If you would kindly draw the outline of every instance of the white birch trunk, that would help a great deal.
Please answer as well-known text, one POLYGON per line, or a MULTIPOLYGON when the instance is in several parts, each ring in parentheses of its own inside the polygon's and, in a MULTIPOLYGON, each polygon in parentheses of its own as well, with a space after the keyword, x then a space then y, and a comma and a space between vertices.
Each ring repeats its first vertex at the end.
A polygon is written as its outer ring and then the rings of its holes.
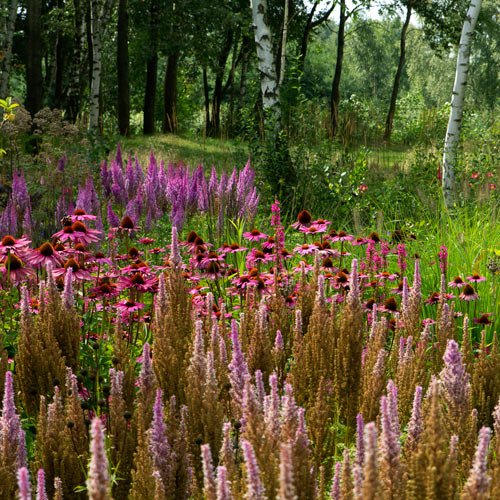
POLYGON ((273 50, 271 30, 268 21, 268 13, 267 0, 250 0, 258 62, 258 69, 260 74, 261 88, 263 103, 263 107, 267 122, 275 120, 279 121, 281 113, 280 106, 280 92, 273 50))
POLYGON ((100 106, 99 98, 102 72, 102 39, 104 38, 114 2, 114 0, 106 0, 102 1, 96 0, 91 0, 91 27, 92 49, 93 58, 92 65, 92 75, 90 93, 90 107, 89 130, 97 129, 99 124, 100 106))
POLYGON ((280 70, 279 79, 279 87, 281 88, 284 78, 286 63, 286 54, 287 34, 288 30, 289 10, 289 0, 285 0, 283 26, 281 52, 280 70))
POLYGON ((9 80, 11 71, 12 55, 13 39, 18 2, 17 0, 11 0, 8 9, 8 14, 2 23, 2 29, 3 33, 2 38, 2 46, 0 50, 3 54, 3 62, 0 67, 0 98, 5 99, 9 91, 9 80))
POLYGON ((442 172, 442 187, 445 204, 448 209, 453 206, 455 194, 455 170, 458 144, 462 122, 465 94, 469 64, 471 45, 475 27, 481 8, 482 0, 471 0, 464 23, 459 44, 456 73, 453 90, 450 115, 445 139, 442 172))

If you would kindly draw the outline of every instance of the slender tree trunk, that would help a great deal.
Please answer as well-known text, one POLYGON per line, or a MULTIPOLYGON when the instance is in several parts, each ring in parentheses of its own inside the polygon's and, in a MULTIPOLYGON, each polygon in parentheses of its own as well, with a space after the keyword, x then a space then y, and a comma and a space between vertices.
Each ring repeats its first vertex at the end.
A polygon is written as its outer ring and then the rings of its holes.
POLYGON ((207 135, 207 132, 210 126, 210 106, 209 91, 208 80, 207 69, 205 66, 203 69, 203 81, 204 97, 205 119, 205 135, 207 135))
POLYGON ((174 53, 168 57, 164 83, 164 105, 163 128, 163 133, 177 133, 177 117, 176 113, 177 91, 178 58, 178 53, 174 53))
POLYGON ((240 116, 242 111, 245 97, 246 93, 246 77, 248 68, 249 54, 249 45, 250 41, 247 36, 243 36, 241 52, 242 52, 242 64, 240 77, 239 96, 239 100, 238 104, 237 111, 238 116, 240 116))
POLYGON ((389 111, 387 116, 384 137, 384 141, 390 142, 391 135, 394 116, 395 114, 396 105, 400 81, 404 66, 406 51, 406 37, 412 13, 412 3, 408 1, 406 18, 401 32, 400 47, 400 54, 398 66, 395 76, 391 98, 390 103, 389 111))
POLYGON ((90 0, 91 35, 92 43, 92 72, 90 90, 90 109, 89 130, 98 129, 100 120, 102 114, 100 94, 102 70, 102 41, 105 36, 109 19, 112 13, 112 9, 114 0, 90 0))
POLYGON ((157 82, 158 60, 158 54, 155 52, 147 63, 146 74, 145 101, 144 99, 144 115, 143 134, 153 134, 155 131, 155 110, 156 90, 157 82))
POLYGON ((466 16, 461 34, 458 51, 456 72, 452 95, 450 115, 445 138, 442 172, 442 185, 444 200, 447 208, 450 209, 453 205, 455 197, 455 170, 458 144, 462 122, 465 94, 469 65, 471 45, 475 27, 482 5, 482 0, 471 0, 466 16))
POLYGON ((0 61, 0 98, 3 99, 8 96, 9 90, 9 80, 11 71, 12 57, 13 38, 15 27, 15 23, 17 15, 17 8, 18 0, 10 0, 8 7, 8 14, 4 19, 1 25, 1 29, 3 30, 2 41, 2 46, 0 49, 3 53, 3 57, 0 61))
POLYGON ((286 49, 288 29, 289 13, 289 0, 285 0, 284 9, 284 14, 282 35, 281 42, 280 60, 279 77, 278 79, 279 83, 279 87, 281 88, 284 78, 286 67, 286 49))
POLYGON ((26 108, 33 116, 42 108, 43 102, 43 91, 42 58, 41 16, 42 8, 42 0, 27 0, 26 36, 26 51, 27 55, 26 66, 26 83, 27 87, 26 108))
POLYGON ((129 71, 128 34, 128 0, 118 0, 117 38, 117 65, 118 87, 118 128, 121 135, 127 136, 130 131, 130 94, 129 71))
POLYGON ((268 11, 267 0, 251 0, 253 24, 257 51, 258 67, 260 78, 263 109, 266 123, 275 123, 278 130, 281 126, 280 120, 281 116, 280 95, 280 90, 273 50, 271 29, 268 23, 268 11))
POLYGON ((146 67, 146 82, 144 104, 144 113, 143 134, 153 134, 155 131, 155 109, 156 95, 158 64, 158 49, 157 45, 158 33, 158 6, 156 0, 152 0, 150 4, 150 22, 151 44, 151 52, 148 59, 146 67))
POLYGON ((346 0, 340 0, 340 16, 338 28, 337 47, 337 57, 334 76, 332 83, 331 104, 331 116, 332 136, 335 137, 338 130, 338 122, 339 118, 338 111, 340 100, 340 85, 343 61, 345 38, 346 10, 346 0))
POLYGON ((238 60, 237 53, 238 42, 233 44, 233 49, 231 65, 230 73, 227 85, 230 84, 230 94, 229 117, 229 123, 230 133, 232 136, 234 129, 234 116, 235 94, 236 93, 235 86, 235 72, 238 60))
POLYGON ((83 78, 82 69, 82 63, 85 44, 85 27, 83 21, 83 12, 80 0, 74 0, 75 20, 74 18, 75 28, 75 40, 70 67, 70 73, 67 94, 67 101, 66 112, 70 121, 74 123, 80 110, 83 78))

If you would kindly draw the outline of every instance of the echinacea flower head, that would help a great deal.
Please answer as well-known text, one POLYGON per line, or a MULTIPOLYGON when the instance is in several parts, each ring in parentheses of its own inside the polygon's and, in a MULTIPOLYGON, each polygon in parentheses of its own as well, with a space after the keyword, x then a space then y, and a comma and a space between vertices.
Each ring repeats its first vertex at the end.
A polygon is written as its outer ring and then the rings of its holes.
POLYGON ((77 262, 74 258, 69 258, 65 263, 63 267, 59 268, 53 269, 53 273, 55 277, 58 277, 66 274, 67 271, 70 267, 72 270, 72 279, 78 281, 87 281, 92 280, 91 273, 77 262))
POLYGON ((121 300, 123 301, 118 302, 115 306, 117 309, 123 313, 129 313, 138 311, 144 308, 145 304, 132 301, 125 299, 121 300))
POLYGON ((337 235, 332 237, 332 241, 338 241, 343 242, 348 241, 352 241, 356 238, 352 235, 349 235, 343 231, 339 231, 337 235))
POLYGON ((373 233, 372 231, 368 237, 368 240, 372 241, 374 243, 379 243, 381 240, 379 235, 377 232, 373 231, 373 233))
POLYGON ((463 287, 462 293, 459 295, 459 299, 466 301, 473 301, 478 300, 479 296, 471 285, 467 284, 463 287))
POLYGON ((475 283, 486 281, 486 277, 483 277, 476 273, 475 273, 470 276, 465 278, 470 282, 475 283))
POLYGON ((94 221, 98 218, 97 217, 93 215, 87 214, 85 210, 81 209, 76 209, 70 217, 71 217, 72 221, 94 221))
POLYGON ((81 243, 85 245, 99 241, 100 237, 102 233, 96 230, 87 228, 87 226, 81 221, 78 220, 73 223, 72 227, 74 234, 73 241, 81 243))
POLYGON ((2 238, 0 245, 0 255, 4 255, 10 253, 22 254, 26 249, 31 242, 30 240, 23 238, 15 239, 12 235, 7 235, 2 238))
POLYGON ((2 273, 9 279, 11 283, 16 284, 16 285, 29 278, 35 276, 35 273, 33 269, 29 267, 26 267, 20 258, 14 254, 9 254, 5 260, 1 269, 2 273))
POLYGON ((481 325, 488 326, 492 324, 492 320, 491 322, 490 317, 492 314, 493 313, 483 313, 479 318, 475 318, 473 319, 474 323, 481 325))
POLYGON ((387 312, 394 312, 398 311, 398 306, 397 302, 394 297, 389 297, 384 303, 383 309, 387 312))
POLYGON ((312 219, 311 215, 307 210, 303 210, 298 214, 297 219, 297 221, 290 226, 295 229, 300 231, 301 230, 306 229, 311 225, 312 219))
POLYGON ((460 288, 464 286, 465 286, 466 283, 464 281, 460 276, 458 276, 448 283, 448 286, 456 288, 460 288))
POLYGON ((27 264, 33 267, 38 267, 42 266, 44 267, 50 262, 54 268, 61 264, 64 259, 53 247, 50 242, 46 242, 36 249, 27 254, 26 259, 27 264))
POLYGON ((243 233, 243 237, 248 240, 250 241, 257 242, 262 239, 266 239, 269 237, 268 236, 257 229, 252 229, 251 231, 243 233))

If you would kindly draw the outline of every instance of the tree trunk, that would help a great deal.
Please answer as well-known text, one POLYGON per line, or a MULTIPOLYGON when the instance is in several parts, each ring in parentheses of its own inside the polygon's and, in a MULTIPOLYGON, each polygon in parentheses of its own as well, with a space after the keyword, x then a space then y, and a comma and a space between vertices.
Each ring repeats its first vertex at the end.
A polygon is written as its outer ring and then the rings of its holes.
POLYGON ((100 94, 102 67, 102 41, 105 36, 109 20, 112 13, 112 9, 114 0, 90 0, 90 22, 92 46, 92 66, 90 92, 90 107, 89 130, 95 130, 99 128, 99 122, 102 115, 100 94))
POLYGON ((146 82, 144 102, 144 107, 143 134, 155 134, 155 109, 156 95, 158 64, 158 49, 157 45, 158 33, 158 6, 156 0, 152 0, 150 4, 150 24, 151 46, 151 51, 146 66, 146 82))
POLYGON ((26 5, 27 7, 26 30, 26 52, 27 56, 26 63, 26 83, 27 87, 26 108, 33 116, 42 108, 43 102, 43 91, 42 58, 41 16, 42 8, 42 0, 28 0, 26 5))
POLYGON ((9 86, 9 80, 11 71, 12 57, 13 38, 17 13, 17 0, 11 0, 8 7, 8 14, 2 23, 3 37, 2 47, 0 49, 3 54, 3 58, 0 61, 0 98, 5 99, 10 91, 9 86))
POLYGON ((156 52, 147 63, 146 74, 146 81, 144 105, 144 113, 143 134, 154 134, 155 130, 155 110, 156 90, 157 82, 158 60, 158 55, 156 52))
POLYGON ((462 121, 468 70, 469 68, 470 52, 472 40, 476 23, 481 9, 482 0, 471 0, 466 16, 461 34, 458 51, 456 73, 453 89, 450 115, 445 138, 442 172, 442 186, 444 199, 446 207, 450 209, 453 205, 455 197, 455 189, 454 182, 458 143, 462 121))
POLYGON ((338 111, 340 100, 340 86, 345 40, 346 8, 346 0, 340 0, 340 16, 338 29, 337 46, 337 57, 334 76, 332 84, 331 103, 331 118, 332 136, 335 137, 338 130, 338 111))
POLYGON ((280 91, 279 84, 273 52, 272 37, 270 26, 268 23, 268 11, 267 0, 251 0, 253 25, 257 52, 258 68, 260 75, 261 90, 264 115, 265 115, 266 128, 269 123, 275 123, 278 131, 280 127, 281 110, 280 103, 280 91))
POLYGON ((283 26, 281 42, 280 61, 279 75, 278 80, 280 89, 283 82, 286 68, 286 49, 288 29, 289 15, 289 0, 285 0, 283 26))
POLYGON ((164 83, 164 105, 163 128, 163 133, 177 133, 177 117, 176 113, 177 91, 178 56, 178 53, 174 53, 168 57, 164 83))
POLYGON ((246 93, 246 77, 248 68, 249 54, 249 45, 250 41, 247 36, 243 36, 241 52, 242 52, 242 65, 240 77, 239 95, 239 99, 237 111, 239 117, 243 108, 244 100, 246 93))
POLYGON ((67 94, 67 101, 66 112, 70 121, 73 123, 76 121, 81 105, 82 83, 83 82, 82 65, 83 56, 85 45, 85 29, 83 21, 83 15, 82 6, 79 0, 74 0, 75 20, 74 18, 75 28, 75 40, 70 68, 70 73, 67 94))
POLYGON ((207 68, 203 66, 203 81, 204 97, 205 119, 205 135, 207 135, 207 132, 210 126, 210 109, 209 90, 208 81, 207 68))
POLYGON ((393 87, 390 103, 389 111, 387 116, 384 137, 384 141, 390 142, 391 135, 394 116, 395 114, 396 105, 400 81, 404 66, 406 51, 406 36, 412 13, 412 3, 408 1, 406 18, 401 32, 400 47, 400 54, 398 66, 395 77, 393 87))
POLYGON ((130 131, 130 95, 129 72, 128 34, 128 0, 118 0, 118 7, 117 32, 117 66, 118 88, 118 126, 120 135, 127 136, 130 131))

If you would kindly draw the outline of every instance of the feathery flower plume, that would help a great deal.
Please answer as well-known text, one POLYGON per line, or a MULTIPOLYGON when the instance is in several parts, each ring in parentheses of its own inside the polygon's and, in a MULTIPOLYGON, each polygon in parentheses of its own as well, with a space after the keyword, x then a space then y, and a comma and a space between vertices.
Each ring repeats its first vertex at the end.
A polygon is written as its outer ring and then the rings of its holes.
POLYGON ((403 316, 407 312, 409 303, 409 291, 408 280, 405 276, 403 279, 402 294, 401 308, 403 316))
POLYGON ((234 318, 231 323, 232 358, 231 362, 228 367, 229 369, 229 377, 232 388, 233 397, 238 405, 241 406, 243 402, 243 394, 246 380, 249 375, 248 368, 245 360, 245 356, 241 349, 241 346, 239 341, 238 326, 234 318))
POLYGON ((363 471, 363 477, 362 496, 363 500, 374 500, 379 498, 380 483, 379 483, 377 451, 377 430, 374 422, 369 422, 364 429, 364 437, 365 455, 363 471))
POLYGON ((487 464, 488 447, 491 434, 491 430, 487 427, 483 427, 479 433, 479 438, 472 467, 470 471, 469 476, 462 492, 461 500, 486 500, 489 498, 488 491, 491 479, 488 475, 487 464))
POLYGON ((39 469, 38 471, 37 478, 37 495, 36 500, 48 500, 47 494, 46 492, 45 477, 45 473, 43 469, 39 469))
POLYGON ((325 282, 324 277, 325 276, 322 275, 318 276, 318 287, 316 297, 316 299, 318 303, 323 305, 324 306, 326 305, 325 290, 325 282))
POLYGON ((400 436, 400 427, 398 409, 398 404, 397 399, 398 393, 398 389, 392 380, 389 380, 387 387, 388 401, 390 413, 392 431, 395 433, 397 440, 400 436))
POLYGON ((335 471, 332 483, 330 495, 330 499, 333 500, 340 500, 341 498, 340 477, 341 479, 341 464, 342 463, 338 462, 335 465, 335 471))
POLYGON ((110 500, 110 479, 108 471, 108 460, 105 449, 104 434, 102 428, 100 419, 96 416, 91 423, 91 435, 90 454, 91 454, 87 484, 89 500, 110 500))
POLYGON ((71 267, 68 267, 65 276, 64 284, 64 288, 62 296, 62 303, 66 310, 70 311, 74 308, 75 302, 74 293, 72 283, 72 276, 73 272, 71 267))
POLYGON ((113 210, 111 201, 108 202, 107 213, 107 220, 110 227, 116 228, 120 226, 120 220, 118 216, 113 210))
POLYGON ((213 464, 211 452, 209 444, 205 444, 201 446, 202 463, 204 482, 203 492, 206 500, 216 500, 217 496, 216 490, 217 488, 216 481, 214 475, 213 464))
POLYGON ((175 267, 179 267, 181 265, 182 261, 182 256, 181 258, 178 242, 177 230, 176 226, 172 226, 172 241, 171 246, 170 261, 175 267))
POLYGON ((32 500, 31 493, 31 486, 30 482, 28 469, 26 467, 22 467, 17 471, 17 475, 19 492, 19 500, 32 500))
POLYGON ((59 477, 55 477, 54 480, 54 500, 63 500, 63 492, 62 481, 59 477))
POLYGON ((149 343, 145 342, 143 347, 142 360, 142 364, 139 376, 139 383, 140 391, 144 394, 149 393, 153 389, 155 382, 155 377, 153 369, 152 364, 150 353, 150 347, 149 343))
POLYGON ((217 492, 216 500, 232 500, 231 483, 227 479, 227 470, 225 466, 219 466, 217 469, 217 492))
POLYGON ((167 430, 165 422, 162 401, 162 390, 158 387, 153 410, 153 419, 149 431, 149 446, 154 469, 159 471, 162 473, 162 477, 168 477, 168 463, 170 452, 170 446, 168 442, 166 434, 167 430))
POLYGON ((415 450, 416 446, 419 441, 423 431, 422 399, 422 386, 416 386, 415 391, 411 416, 408 426, 408 430, 407 437, 405 441, 405 454, 408 454, 415 450))
POLYGON ((355 464, 362 469, 364 465, 364 457, 365 453, 364 440, 364 425, 362 413, 358 413, 356 421, 356 447, 355 460, 355 464))
POLYGON ((250 442, 246 440, 242 440, 242 444, 243 454, 246 466, 247 486, 247 495, 245 498, 248 500, 266 500, 265 491, 260 476, 260 472, 253 448, 250 442))
POLYGON ((359 305, 360 298, 360 294, 358 274, 358 260, 353 258, 351 268, 351 272, 349 278, 349 287, 348 302, 351 306, 355 306, 359 305))
POLYGON ((294 483, 294 476, 292 452, 292 445, 289 441, 288 443, 282 443, 280 453, 280 467, 278 500, 297 500, 296 489, 294 483))

